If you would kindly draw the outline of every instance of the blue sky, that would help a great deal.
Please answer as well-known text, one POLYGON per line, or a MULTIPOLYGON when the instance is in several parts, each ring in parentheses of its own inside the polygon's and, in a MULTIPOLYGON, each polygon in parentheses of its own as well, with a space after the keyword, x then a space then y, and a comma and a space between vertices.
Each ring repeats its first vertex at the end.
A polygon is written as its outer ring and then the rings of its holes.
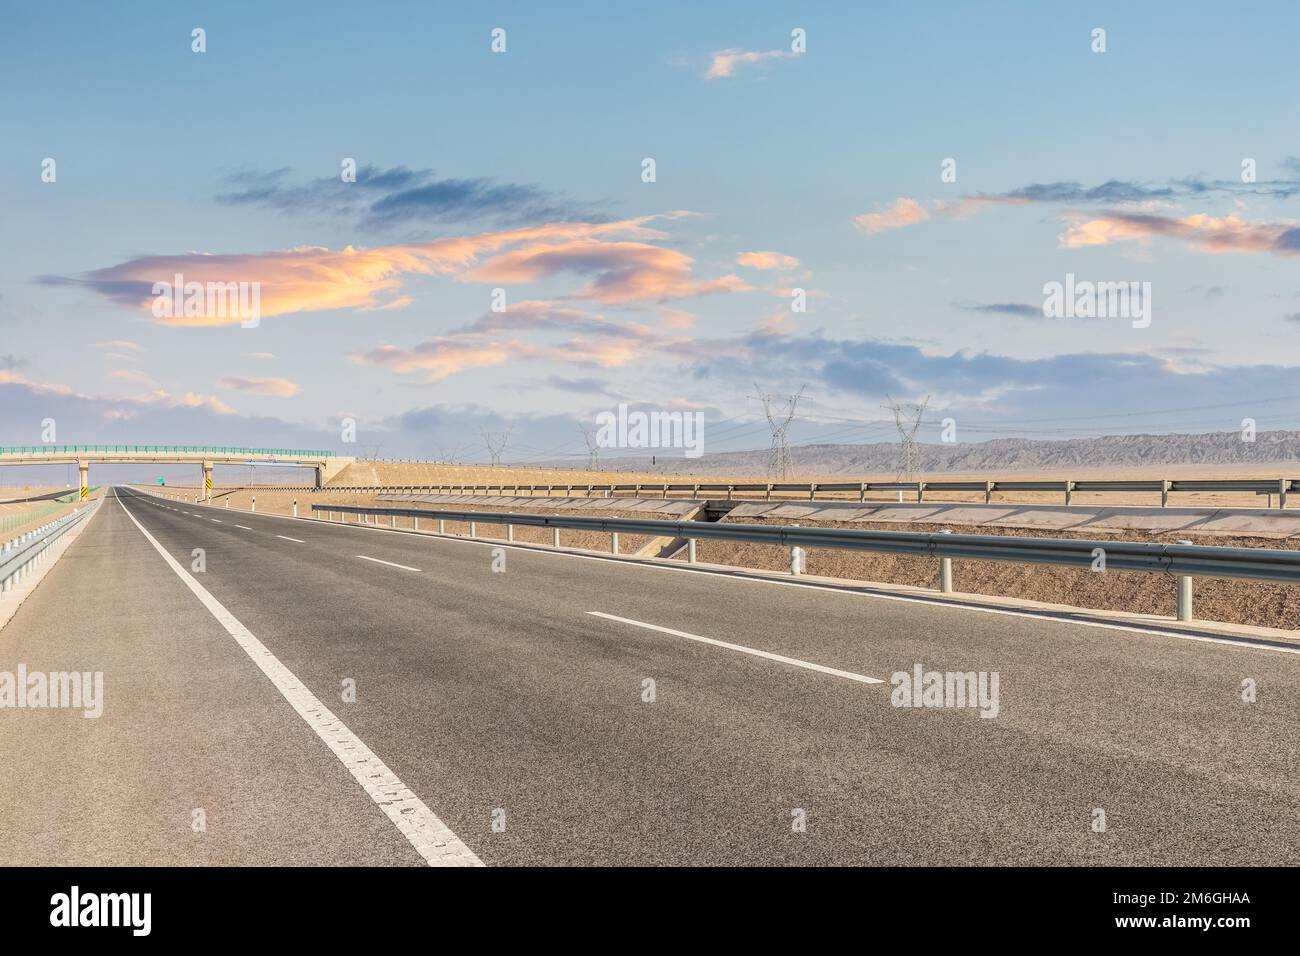
POLYGON ((963 441, 1011 434, 1062 437, 1130 431, 1236 430, 1247 415, 1264 427, 1293 427, 1300 383, 1293 359, 1300 323, 1297 107, 1294 5, 1256 5, 1251 16, 1214 4, 702 4, 223 4, 217 9, 78 3, 10 9, 0 43, 0 443, 38 443, 42 418, 55 417, 62 440, 337 445, 340 418, 356 418, 360 443, 386 455, 481 454, 480 428, 512 428, 511 461, 582 453, 578 424, 618 405, 703 411, 709 451, 761 446, 768 440, 754 386, 783 395, 806 385, 795 442, 888 438, 881 402, 933 396, 927 440, 952 416, 963 441), (255 329, 225 322, 163 323, 150 312, 147 284, 181 270, 203 280, 261 282, 263 314, 255 329), (1070 273, 1084 280, 1150 282, 1153 321, 1042 317, 1043 286, 1070 273), (343 159, 357 160, 357 183, 340 181, 343 159), (808 311, 791 311, 792 288, 806 289, 808 311), (193 28, 206 30, 207 52, 191 52, 193 28), (956 159, 956 182, 940 181, 943 159, 956 159), (806 31, 806 53, 790 51, 794 28, 806 31), (489 311, 495 288, 505 289, 506 312, 489 311), (656 160, 656 182, 642 182, 643 158, 656 160), (496 27, 506 30, 506 52, 489 49, 496 27), (1092 52, 1095 27, 1106 29, 1106 52, 1092 52), (1245 158, 1256 161, 1256 182, 1241 182, 1245 158), (42 182, 44 159, 56 160, 56 181, 42 182))

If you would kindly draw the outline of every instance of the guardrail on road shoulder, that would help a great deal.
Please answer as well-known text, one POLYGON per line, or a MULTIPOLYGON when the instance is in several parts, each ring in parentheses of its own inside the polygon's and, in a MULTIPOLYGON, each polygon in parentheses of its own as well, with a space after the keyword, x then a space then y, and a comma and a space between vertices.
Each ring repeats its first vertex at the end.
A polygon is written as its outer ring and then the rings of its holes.
POLYGON ((904 493, 922 503, 927 492, 959 492, 980 494, 990 504, 995 493, 1040 492, 1059 492, 1068 507, 1075 493, 1159 493, 1161 507, 1168 507, 1170 493, 1231 492, 1267 496, 1271 505, 1272 496, 1277 494, 1279 507, 1286 508, 1289 491, 1300 487, 1300 479, 1259 479, 1062 480, 1008 480, 880 482, 673 483, 585 484, 546 485, 540 484, 462 484, 331 486, 325 490, 343 492, 378 492, 523 495, 609 497, 625 491, 636 496, 659 495, 667 499, 670 493, 686 492, 697 499, 701 494, 722 493, 730 500, 741 495, 754 495, 771 501, 773 494, 796 494, 814 501, 818 494, 847 494, 865 502, 867 493, 898 492, 900 502, 904 493))
POLYGON ((0 547, 0 595, 7 593, 18 583, 24 579, 31 568, 46 556, 50 547, 67 531, 87 516, 95 506, 79 507, 63 517, 24 534, 0 547))
MULTIPOLYGON (((981 560, 1066 566, 1098 571, 1117 570, 1167 574, 1178 577, 1177 619, 1192 620, 1192 576, 1239 578, 1300 583, 1300 551, 1100 540, 1020 537, 929 532, 912 532, 640 519, 445 510, 406 509, 317 504, 311 507, 315 515, 369 518, 389 517, 394 528, 398 517, 409 518, 417 531, 419 519, 436 520, 440 534, 447 520, 469 523, 472 538, 479 523, 505 525, 511 541, 514 525, 553 528, 553 546, 559 546, 561 528, 611 534, 611 551, 617 554, 619 533, 686 539, 689 545, 689 561, 694 561, 694 540, 709 539, 775 545, 794 549, 829 548, 903 554, 939 558, 941 592, 952 592, 952 559, 981 560)), ((792 569, 796 574, 802 558, 792 552, 792 569)))

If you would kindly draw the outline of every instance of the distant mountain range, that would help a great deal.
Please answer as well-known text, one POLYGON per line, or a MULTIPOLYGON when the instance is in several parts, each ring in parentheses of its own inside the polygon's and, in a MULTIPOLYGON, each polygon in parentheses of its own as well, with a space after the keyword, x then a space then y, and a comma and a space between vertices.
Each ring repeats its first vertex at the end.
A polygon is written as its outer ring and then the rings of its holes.
MULTIPOLYGON (((1066 440, 996 439, 977 443, 919 444, 920 469, 924 474, 977 472, 999 474, 1015 471, 1051 471, 1159 466, 1247 466, 1300 461, 1300 431, 1259 431, 1254 442, 1245 442, 1239 432, 1193 434, 1125 435, 1066 440)), ((896 476, 900 446, 896 443, 827 444, 792 447, 793 475, 814 477, 831 475, 896 476)), ((765 476, 769 468, 768 449, 705 454, 696 459, 658 455, 653 470, 679 474, 765 476)), ((652 471, 650 456, 618 456, 601 454, 599 469, 652 471)))

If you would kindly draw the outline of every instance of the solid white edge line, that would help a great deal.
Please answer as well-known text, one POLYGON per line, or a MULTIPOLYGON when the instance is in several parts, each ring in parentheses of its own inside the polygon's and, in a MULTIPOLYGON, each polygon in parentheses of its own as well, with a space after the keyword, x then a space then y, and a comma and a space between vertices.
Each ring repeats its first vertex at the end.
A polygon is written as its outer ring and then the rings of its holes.
POLYGON ((244 530, 254 530, 248 527, 236 524, 234 527, 237 528, 244 530))
POLYGON ((357 558, 380 564, 413 572, 419 573, 423 573, 420 569, 399 564, 392 562, 363 555, 356 555, 357 558))
POLYGON ((586 611, 588 615, 639 627, 711 645, 733 650, 766 659, 867 684, 883 684, 882 680, 757 649, 635 620, 597 611, 586 611))
POLYGON ((482 861, 353 733, 263 644, 179 564, 127 509, 120 496, 115 495, 124 512, 204 606, 235 640, 305 722, 310 726, 430 866, 483 866, 482 861))
POLYGON ((290 537, 283 535, 276 535, 276 537, 281 539, 286 540, 297 543, 306 543, 303 540, 290 537))
MULTIPOLYGON (((888 583, 862 582, 846 579, 843 586, 795 582, 737 573, 756 570, 737 566, 718 566, 724 570, 672 566, 635 560, 624 560, 596 554, 583 554, 568 550, 495 539, 481 539, 424 531, 418 532, 342 522, 330 523, 337 528, 350 528, 410 537, 513 549, 541 555, 621 564, 630 567, 697 575, 707 575, 729 581, 815 590, 844 596, 916 604, 959 612, 968 611, 1129 633, 1147 637, 1164 637, 1195 642, 1223 645, 1241 649, 1300 655, 1300 647, 1278 646, 1276 637, 1216 636, 1165 630, 1156 625, 1121 624, 1102 620, 1080 620, 1062 616, 1062 612, 1045 609, 1041 611, 1023 610, 944 600, 898 593, 884 593, 878 589, 890 587, 888 583)), ((267 513, 264 517, 288 520, 314 520, 267 513)), ((1087 608, 1078 608, 1077 613, 1087 613, 1087 608)))

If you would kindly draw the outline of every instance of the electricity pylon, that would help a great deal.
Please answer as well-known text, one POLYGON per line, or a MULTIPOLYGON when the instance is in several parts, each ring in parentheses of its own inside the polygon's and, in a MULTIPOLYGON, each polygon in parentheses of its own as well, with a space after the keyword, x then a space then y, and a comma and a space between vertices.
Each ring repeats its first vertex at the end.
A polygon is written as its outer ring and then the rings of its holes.
POLYGON ((773 412, 773 397, 765 392, 755 383, 757 398, 762 402, 771 432, 771 448, 769 460, 769 476, 781 480, 788 478, 791 468, 791 460, 787 435, 789 426, 794 417, 797 404, 802 394, 804 386, 788 399, 783 409, 777 412, 773 412))

